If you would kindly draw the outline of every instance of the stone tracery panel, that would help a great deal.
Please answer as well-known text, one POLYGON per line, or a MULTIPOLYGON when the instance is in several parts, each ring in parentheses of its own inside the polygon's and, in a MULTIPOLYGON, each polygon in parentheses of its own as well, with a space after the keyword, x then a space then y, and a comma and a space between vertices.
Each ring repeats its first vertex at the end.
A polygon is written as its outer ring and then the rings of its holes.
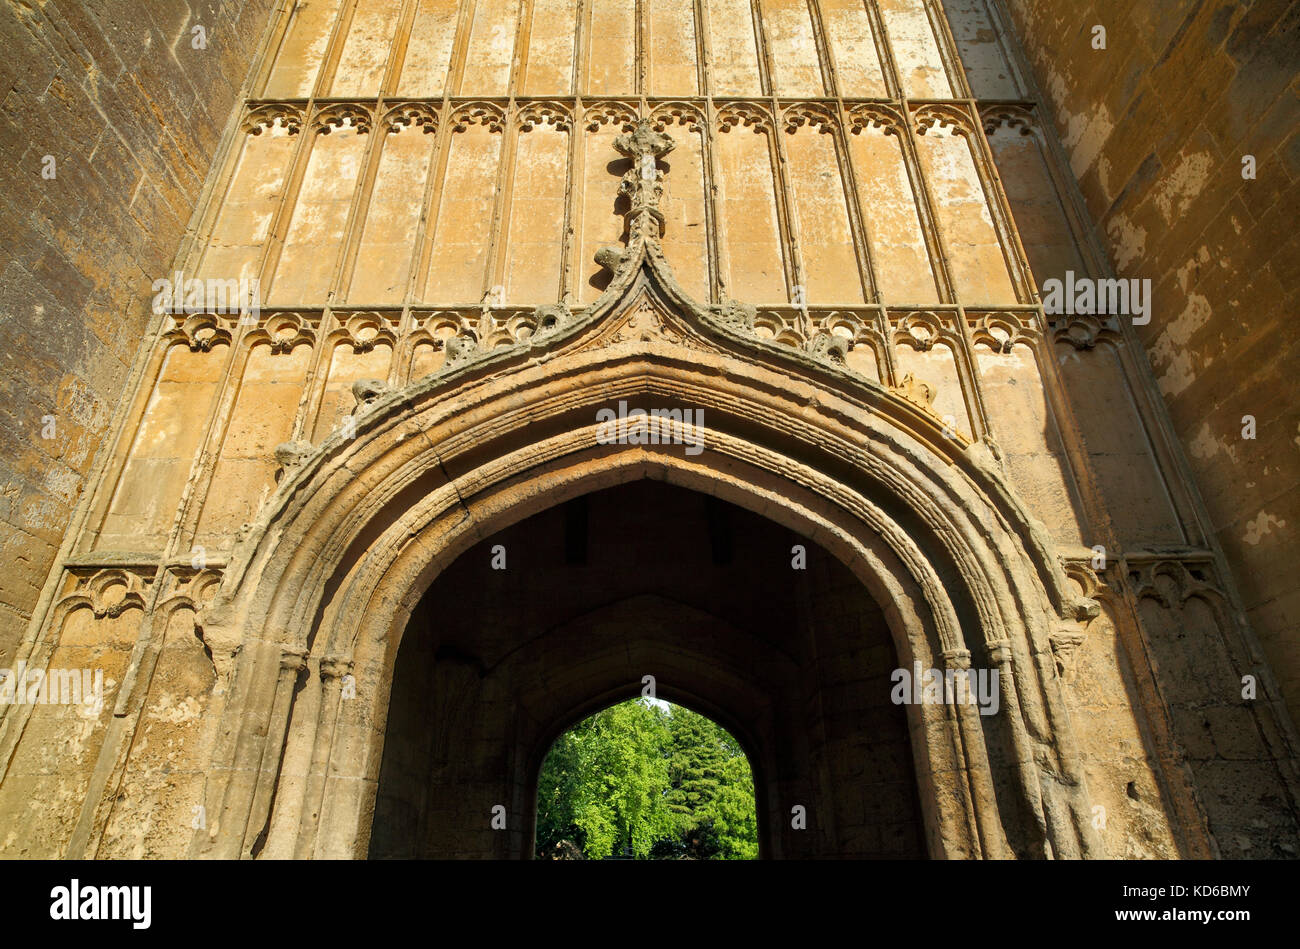
MULTIPOLYGON (((204 277, 260 277, 271 292, 260 325, 184 320, 160 334, 145 386, 91 523, 99 552, 147 547, 151 557, 186 555, 190 541, 224 555, 277 487, 276 445, 292 441, 304 455, 342 426, 373 383, 405 385, 485 352, 514 346, 596 300, 615 269, 593 261, 598 249, 628 240, 620 179, 633 164, 612 143, 645 116, 676 140, 665 170, 661 248, 678 281, 694 299, 735 317, 739 301, 758 304, 751 335, 877 384, 950 425, 960 448, 981 440, 1032 511, 1065 547, 1096 540, 1082 496, 1095 479, 1126 546, 1188 542, 1133 394, 1115 331, 1080 319, 1047 326, 1017 269, 1031 264, 1038 276, 1082 259, 1028 104, 964 102, 937 4, 913 0, 754 1, 484 0, 474 4, 394 2, 299 4, 286 18, 205 220, 194 266, 204 277), (995 159, 1029 259, 1003 217, 995 159), (1053 400, 1058 375, 1073 394, 1072 422, 1053 400), (181 421, 219 406, 210 427, 181 421), (1070 470, 1086 453, 1091 471, 1070 470)), ((1126 674, 1106 643, 1125 618, 1108 610, 1078 654, 1111 686, 1126 674)), ((185 606, 160 635, 180 675, 197 659, 194 612, 185 606)), ((989 47, 965 79, 978 97, 1020 86, 989 47)), ((959 49, 974 49, 984 0, 951 0, 959 49)), ((126 647, 131 631, 87 632, 71 623, 68 635, 126 647)), ((1137 724, 1121 721, 1108 733, 1137 761, 1137 724)), ((140 844, 109 827, 103 853, 136 853, 140 844)), ((1171 623, 1143 592, 1141 610, 1157 636, 1171 623)), ((1212 634, 1195 598, 1179 607, 1203 636, 1212 634)), ((150 691, 164 718, 180 708, 150 691)), ((1164 853, 1157 833, 1141 855, 1164 853)))

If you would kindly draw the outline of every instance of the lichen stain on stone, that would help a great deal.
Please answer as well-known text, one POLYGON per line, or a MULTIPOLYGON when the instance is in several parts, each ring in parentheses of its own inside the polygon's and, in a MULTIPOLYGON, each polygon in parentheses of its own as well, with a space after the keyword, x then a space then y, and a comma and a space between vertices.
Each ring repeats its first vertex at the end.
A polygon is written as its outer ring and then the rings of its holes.
POLYGON ((1229 460, 1235 464, 1237 460, 1236 452, 1232 444, 1225 440, 1216 438, 1208 423, 1203 423, 1195 438, 1190 441, 1188 446, 1192 457, 1202 460, 1211 458, 1220 451, 1228 455, 1229 460))
POLYGON ((1208 180, 1214 157, 1209 152, 1199 152, 1184 156, 1174 168, 1159 180, 1152 194, 1155 203, 1166 223, 1173 223, 1185 214, 1195 198, 1204 188, 1208 180))
POLYGON ((1106 226, 1107 235, 1112 244, 1116 269, 1122 272, 1134 261, 1140 259, 1145 252, 1147 234, 1146 229, 1131 222, 1126 215, 1121 213, 1113 216, 1106 226))
POLYGON ((1069 119, 1062 143, 1069 153, 1071 167, 1076 176, 1081 178, 1097 158, 1114 128, 1112 117, 1105 105, 1101 103, 1089 114, 1076 114, 1069 119))
POLYGON ((1261 510, 1256 518, 1246 523, 1247 531, 1242 537, 1245 542, 1252 545, 1258 545, 1265 535, 1272 533, 1274 527, 1281 529, 1286 527, 1286 521, 1279 518, 1265 511, 1261 510))

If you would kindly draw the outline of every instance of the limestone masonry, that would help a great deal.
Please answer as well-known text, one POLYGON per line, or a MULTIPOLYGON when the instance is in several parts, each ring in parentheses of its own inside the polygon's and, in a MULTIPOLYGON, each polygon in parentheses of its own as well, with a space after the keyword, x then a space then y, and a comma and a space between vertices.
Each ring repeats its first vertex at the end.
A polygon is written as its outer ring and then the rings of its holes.
POLYGON ((753 767, 763 857, 1297 858, 1300 410, 1296 332, 1300 2, 1091 4, 1033 0, 346 0, 87 4, 9 3, 2 15, 5 141, 0 440, 0 853, 9 858, 529 857, 539 768, 553 739, 578 720, 657 681, 659 696, 705 712, 738 737, 753 767))

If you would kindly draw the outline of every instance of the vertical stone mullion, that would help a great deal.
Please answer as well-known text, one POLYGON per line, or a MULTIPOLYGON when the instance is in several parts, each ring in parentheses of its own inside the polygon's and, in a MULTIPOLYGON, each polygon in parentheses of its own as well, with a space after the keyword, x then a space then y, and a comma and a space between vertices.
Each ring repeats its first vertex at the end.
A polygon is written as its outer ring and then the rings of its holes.
POLYGON ((906 113, 901 82, 886 28, 876 0, 863 0, 880 63, 882 75, 888 96, 903 107, 904 115, 906 113))
POLYGON ((871 254, 867 223, 861 208, 856 173, 853 164, 848 141, 849 123, 842 99, 837 99, 835 116, 837 125, 833 132, 842 188, 845 196, 846 208, 860 273, 860 280, 865 302, 880 304, 880 296, 871 254))
POLYGON ((774 73, 766 27, 761 10, 761 0, 750 0, 752 17, 755 34, 755 45, 758 61, 761 95, 770 98, 773 109, 777 112, 774 73))
POLYGON ((80 546, 91 547, 95 539, 102 530, 114 497, 124 475, 135 440, 144 421, 148 406, 161 375, 163 365, 172 346, 184 344, 163 338, 160 334, 155 336, 154 343, 142 373, 127 415, 118 429, 89 512, 77 533, 81 534, 88 529, 91 537, 83 537, 80 546))
POLYGON ((410 306, 422 300, 426 292, 432 254, 433 240, 436 235, 442 195, 445 187, 448 158, 451 149, 453 132, 448 96, 444 95, 444 102, 440 114, 434 153, 431 157, 424 199, 424 210, 417 232, 417 250, 415 256, 416 263, 408 279, 406 305, 410 306))
POLYGON ((498 165, 494 196, 494 206, 482 292, 479 300, 493 306, 497 303, 493 290, 499 286, 502 290, 501 303, 505 304, 504 275, 506 260, 503 250, 507 240, 513 195, 514 167, 517 155, 519 128, 519 111, 512 100, 507 107, 501 133, 503 137, 498 153, 498 165))
POLYGON ((292 441, 307 440, 310 433, 307 429, 308 420, 316 418, 327 385, 334 352, 339 343, 335 337, 339 322, 328 304, 322 311, 317 336, 302 384, 302 388, 290 437, 292 441))
POLYGON ((289 35, 300 7, 299 5, 286 3, 282 5, 280 14, 262 60, 258 65, 256 73, 250 84, 250 97, 256 98, 265 94, 266 89, 283 46, 289 35))
MULTIPOLYGON (((579 96, 574 101, 569 159, 569 190, 566 208, 566 220, 562 269, 561 300, 577 299, 581 249, 583 245, 585 165, 585 137, 587 133, 585 108, 582 100, 579 96)), ((587 0, 580 0, 580 8, 587 0)))
POLYGON ((1003 60, 1012 74, 1012 78, 1018 90, 1023 94, 1028 94, 1034 83, 1027 76, 1028 69, 1024 64, 1024 57, 1015 38, 1016 34, 1010 19, 999 0, 982 0, 995 34, 997 43, 1003 54, 1003 60))
POLYGON ((404 0, 403 7, 398 18, 397 32, 389 52, 385 73, 380 85, 379 96, 381 100, 395 96, 405 62, 405 56, 408 48, 415 17, 418 10, 419 0, 404 0))
MULTIPOLYGON (((706 0, 694 0, 693 6, 696 35, 696 60, 698 96, 709 100, 706 111, 711 110, 712 82, 708 65, 712 63, 710 24, 706 0)), ((711 138, 712 132, 712 125, 707 129, 711 138)))
POLYGON ((566 164, 565 209, 561 235, 560 264, 556 282, 557 299, 566 303, 569 297, 570 273, 574 265, 575 248, 572 228, 573 198, 574 192, 580 191, 579 180, 575 174, 576 156, 581 154, 582 139, 577 99, 571 105, 569 129, 567 139, 568 153, 566 164))
POLYGON ((313 99, 306 106, 299 138, 290 159, 285 188, 273 217, 261 255, 258 270, 258 286, 262 300, 270 299, 274 275, 305 175, 318 131, 313 125, 315 108, 313 99))
MULTIPOLYGON (((576 0, 574 11, 574 27, 575 37, 571 67, 570 94, 576 98, 586 93, 584 64, 586 55, 587 32, 584 28, 587 4, 592 0, 576 0)), ((575 118, 577 113, 575 101, 575 118)))
POLYGON ((945 13, 939 6, 938 0, 923 0, 923 6, 940 54, 940 58, 951 89, 955 94, 955 98, 973 100, 973 93, 968 83, 958 50, 945 13))
POLYGON ((316 99, 327 98, 334 81, 357 5, 362 0, 343 0, 322 60, 321 67, 317 75, 312 98, 316 99))
POLYGON ((829 43, 817 0, 806 0, 811 25, 822 78, 823 94, 828 97, 840 97, 829 43))
POLYGON ((974 339, 966 315, 965 306, 958 305, 956 313, 957 328, 956 332, 961 345, 960 357, 957 361, 958 372, 966 392, 967 409, 971 424, 972 440, 979 440, 989 433, 991 428, 984 397, 982 381, 979 373, 975 351, 974 339))
POLYGON ((369 132, 353 132, 367 135, 362 164, 362 171, 355 186, 333 274, 324 297, 327 304, 337 304, 347 300, 377 174, 387 133, 382 118, 384 102, 381 97, 376 102, 369 132))
POLYGON ((507 95, 512 104, 524 82, 529 62, 529 51, 533 13, 533 0, 520 0, 512 60, 507 86, 507 95))
POLYGON ((1025 251, 1011 215, 1010 206, 1001 182, 989 144, 986 139, 978 110, 972 101, 967 107, 972 125, 966 136, 974 167, 980 179, 986 203, 1007 262, 1010 275, 1019 303, 1032 305, 1039 301, 1025 251))
POLYGON ((398 318, 396 339, 393 349, 386 381, 391 389, 401 388, 408 384, 414 345, 415 326, 414 315, 409 304, 403 304, 398 318))
POLYGON ((246 342, 248 335, 258 328, 253 322, 246 322, 241 316, 232 335, 229 359, 205 426, 206 432, 179 501, 176 516, 165 547, 163 563, 175 556, 188 545, 192 549, 204 500, 207 496, 230 422, 242 388, 246 364, 251 355, 252 346, 246 342))
POLYGON ((650 55, 646 41, 649 31, 648 27, 649 7, 647 0, 635 0, 634 11, 634 80, 633 91, 641 100, 641 116, 647 115, 646 98, 650 90, 650 55))
POLYGON ((778 208, 778 219, 782 233, 783 254, 787 267, 787 295, 793 300, 796 286, 802 288, 798 293, 803 294, 803 305, 798 305, 800 330, 807 341, 809 332, 806 293, 807 288, 802 266, 800 236, 794 203, 795 197, 789 173, 788 160, 783 138, 785 118, 777 99, 774 95, 770 100, 773 113, 772 136, 770 147, 777 180, 775 191, 778 208))
POLYGON ((451 96, 463 95, 462 84, 468 56, 468 50, 475 20, 478 0, 462 0, 450 60, 447 80, 444 87, 444 101, 451 96))
POLYGON ((202 210, 190 244, 183 258, 176 261, 178 268, 185 273, 199 271, 211 241, 212 234, 225 208, 234 184, 235 173, 248 142, 249 134, 242 129, 242 121, 249 111, 247 105, 240 105, 240 121, 235 124, 235 135, 224 140, 217 158, 213 164, 209 179, 204 186, 204 194, 200 199, 202 210))
POLYGON ((931 259, 931 265, 938 287, 941 304, 953 304, 957 302, 955 286, 952 278, 947 247, 935 210, 935 202, 923 170, 915 139, 916 128, 909 101, 903 99, 902 126, 899 130, 900 142, 905 165, 916 202, 920 224, 931 259))
POLYGON ((165 561, 159 565, 151 593, 142 612, 141 625, 96 762, 95 768, 65 855, 66 859, 85 859, 94 858, 120 796, 106 793, 106 789, 119 787, 137 737, 140 719, 173 611, 161 612, 158 605, 173 594, 173 574, 166 568, 165 561))
POLYGON ((703 104, 703 122, 701 130, 702 158, 706 236, 706 247, 710 292, 710 302, 722 302, 722 276, 723 270, 720 249, 717 197, 717 184, 719 177, 716 152, 717 116, 712 99, 708 97, 703 104))
POLYGON ((1085 523, 1080 525, 1090 543, 1102 543, 1108 550, 1115 549, 1117 541, 1107 514, 1100 485, 1095 476, 1067 388, 1056 356, 1053 332, 1039 306, 1035 312, 1041 327, 1041 334, 1035 349, 1036 364, 1045 389, 1048 408, 1055 420, 1063 451, 1063 460, 1068 473, 1077 489, 1085 523))
POLYGON ((575 48, 575 63, 579 63, 578 68, 578 85, 575 91, 580 95, 591 95, 591 57, 594 10, 595 0, 579 0, 579 33, 575 48), (581 60, 577 60, 579 47, 581 47, 581 60))

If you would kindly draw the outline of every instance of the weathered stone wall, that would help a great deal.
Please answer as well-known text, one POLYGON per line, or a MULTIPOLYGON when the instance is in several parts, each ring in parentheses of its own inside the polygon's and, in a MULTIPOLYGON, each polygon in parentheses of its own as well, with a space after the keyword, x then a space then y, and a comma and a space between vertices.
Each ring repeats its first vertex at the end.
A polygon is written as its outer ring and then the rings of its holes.
POLYGON ((1091 218, 1120 277, 1151 278, 1154 294, 1153 319, 1137 329, 1211 518, 1211 528, 1234 571, 1244 607, 1277 675, 1293 719, 1300 710, 1300 590, 1294 581, 1300 560, 1300 405, 1294 395, 1300 364, 1300 339, 1293 327, 1300 287, 1300 237, 1293 226, 1300 206, 1300 77, 1300 4, 1291 0, 1171 0, 1138 4, 1005 0, 1045 97, 1045 113, 1054 119, 1091 218), (1106 49, 1093 48, 1094 25, 1106 29, 1106 49), (1254 156, 1255 178, 1243 177, 1243 157, 1254 156), (1245 416, 1253 416, 1256 438, 1244 438, 1245 416))
MULTIPOLYGON (((173 312, 143 346, 131 396, 32 638, 16 657, 34 670, 102 670, 107 707, 17 703, 0 718, 0 855, 358 855, 371 821, 395 652, 411 606, 440 570, 434 589, 478 590, 457 532, 496 535, 505 504, 536 514, 575 495, 652 472, 594 449, 599 413, 623 395, 707 408, 714 440, 697 461, 648 450, 656 468, 786 526, 796 523, 870 588, 874 601, 828 574, 804 620, 841 631, 812 638, 828 674, 797 686, 831 718, 807 756, 854 853, 888 852, 889 794, 874 811, 830 785, 867 783, 863 760, 897 755, 856 740, 851 723, 887 686, 875 609, 888 618, 899 660, 1000 668, 1009 691, 1002 716, 908 712, 930 855, 1285 855, 1295 839, 1293 755, 1269 690, 1243 703, 1239 676, 1257 665, 1172 445, 1142 350, 1120 317, 1047 315, 1033 288, 1066 269, 1101 277, 1058 147, 996 6, 985 0, 724 0, 344 3, 282 7, 220 157, 178 261, 200 278, 259 281, 259 312, 173 312)), ((516 813, 527 795, 528 768, 491 769, 528 748, 496 742, 464 788, 510 787, 516 813)), ((512 616, 535 614, 561 580, 547 578, 492 602, 512 616)), ((563 687, 581 691, 581 666, 551 657, 563 687)), ((440 663, 417 649, 410 677, 440 663)))
POLYGON ((88 475, 102 447, 150 323, 150 284, 169 271, 270 15, 272 0, 88 3, 53 0, 41 4, 9 3, 0 12, 0 130, 3 184, 0 193, 0 450, 0 665, 9 666, 31 616, 88 475), (201 25, 203 44, 192 30, 201 25))

